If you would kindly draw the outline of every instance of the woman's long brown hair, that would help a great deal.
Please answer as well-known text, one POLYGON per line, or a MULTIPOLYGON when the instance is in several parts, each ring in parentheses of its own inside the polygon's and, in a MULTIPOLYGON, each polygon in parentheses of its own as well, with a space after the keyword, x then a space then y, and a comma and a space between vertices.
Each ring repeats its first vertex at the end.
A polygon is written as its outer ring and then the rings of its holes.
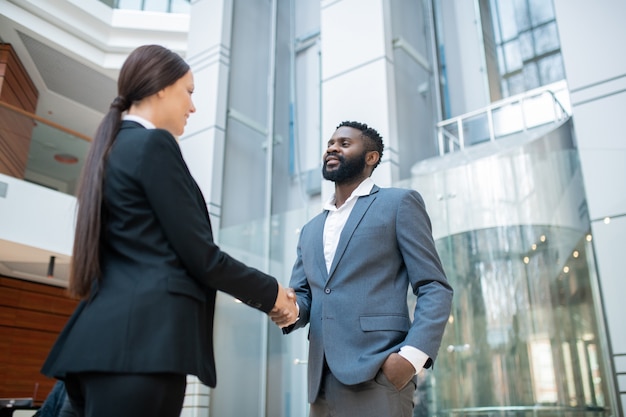
POLYGON ((118 80, 118 95, 113 101, 108 112, 100 123, 88 152, 82 172, 77 194, 78 208, 68 290, 71 295, 78 298, 89 298, 93 283, 100 279, 102 270, 101 259, 102 248, 105 238, 103 234, 103 192, 106 170, 106 161, 121 125, 121 116, 132 104, 152 95, 174 83, 189 71, 189 66, 179 55, 159 45, 145 45, 134 50, 128 57, 121 68, 118 80))

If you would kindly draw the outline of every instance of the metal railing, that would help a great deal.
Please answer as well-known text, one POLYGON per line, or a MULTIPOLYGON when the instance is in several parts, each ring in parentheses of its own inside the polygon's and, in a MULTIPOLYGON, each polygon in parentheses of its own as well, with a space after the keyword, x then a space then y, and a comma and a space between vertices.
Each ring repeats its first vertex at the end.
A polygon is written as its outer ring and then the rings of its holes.
POLYGON ((569 94, 564 80, 556 83, 528 91, 524 93, 498 101, 485 108, 443 121, 437 124, 437 132, 440 156, 457 151, 476 144, 495 140, 541 126, 558 123, 568 118, 570 114, 569 94))

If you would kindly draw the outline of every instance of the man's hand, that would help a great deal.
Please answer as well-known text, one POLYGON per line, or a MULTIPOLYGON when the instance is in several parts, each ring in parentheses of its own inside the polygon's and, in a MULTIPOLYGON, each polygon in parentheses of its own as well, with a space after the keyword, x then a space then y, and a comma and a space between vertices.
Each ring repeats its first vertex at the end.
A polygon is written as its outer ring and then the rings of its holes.
POLYGON ((415 374, 415 370, 412 364, 406 359, 397 353, 392 353, 385 361, 382 366, 381 369, 386 378, 399 390, 405 387, 408 382, 412 379, 415 374))
POLYGON ((294 291, 290 288, 286 289, 279 284, 279 289, 277 299, 274 307, 268 314, 272 321, 281 328, 283 328, 295 323, 298 317, 298 311, 296 303, 296 296, 294 291))

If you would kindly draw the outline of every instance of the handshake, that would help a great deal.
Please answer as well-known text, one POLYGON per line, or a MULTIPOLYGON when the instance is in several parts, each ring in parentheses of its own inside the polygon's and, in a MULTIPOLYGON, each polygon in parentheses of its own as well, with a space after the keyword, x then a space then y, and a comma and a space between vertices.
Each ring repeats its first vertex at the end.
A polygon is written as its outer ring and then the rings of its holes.
POLYGON ((297 321, 299 315, 298 308, 296 301, 296 294, 292 288, 285 288, 279 284, 278 293, 274 308, 267 314, 275 324, 281 328, 283 328, 291 325, 297 321))

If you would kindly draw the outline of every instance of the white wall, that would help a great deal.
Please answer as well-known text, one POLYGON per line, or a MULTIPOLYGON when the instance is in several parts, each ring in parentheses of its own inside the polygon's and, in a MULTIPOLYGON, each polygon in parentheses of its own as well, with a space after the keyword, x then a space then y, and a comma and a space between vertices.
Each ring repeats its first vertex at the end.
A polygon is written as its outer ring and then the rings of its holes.
POLYGON ((58 192, 11 177, 0 174, 0 181, 8 184, 6 197, 0 199, 0 239, 47 250, 52 252, 70 256, 73 244, 74 220, 76 205, 76 199, 72 196, 58 192))
POLYGON ((626 282, 621 261, 624 256, 624 238, 626 231, 626 134, 623 125, 623 110, 626 106, 626 57, 623 53, 623 40, 626 36, 626 27, 623 23, 626 16, 626 3, 622 0, 606 0, 592 4, 584 0, 554 0, 566 75, 571 92, 572 106, 590 216, 592 221, 593 243, 596 254, 600 285, 616 376, 622 408, 626 410, 626 380, 623 376, 626 371, 626 335, 623 324, 625 310, 622 297, 626 292, 626 282), (604 223, 604 217, 613 217, 609 224, 604 223))

